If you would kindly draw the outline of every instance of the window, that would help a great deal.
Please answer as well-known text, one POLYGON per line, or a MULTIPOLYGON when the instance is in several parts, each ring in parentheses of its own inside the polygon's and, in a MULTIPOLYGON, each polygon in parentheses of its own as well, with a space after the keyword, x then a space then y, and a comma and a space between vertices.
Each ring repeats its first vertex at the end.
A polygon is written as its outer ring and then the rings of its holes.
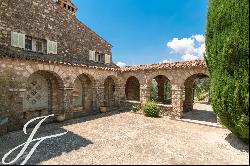
POLYGON ((25 39, 25 48, 26 50, 30 50, 32 51, 46 53, 47 51, 47 41, 45 40, 33 38, 29 36, 26 36, 25 39))
POLYGON ((32 50, 32 38, 28 36, 26 36, 25 41, 25 49, 30 50, 32 50))
POLYGON ((32 51, 37 52, 45 53, 50 54, 57 54, 57 42, 47 40, 43 39, 39 39, 31 37, 32 36, 27 36, 24 34, 19 33, 15 32, 11 32, 11 46, 21 48, 32 51))
POLYGON ((65 4, 62 6, 66 9, 67 8, 67 4, 65 4))
POLYGON ((96 57, 95 57, 97 62, 104 63, 105 63, 105 55, 100 53, 96 52, 96 57))

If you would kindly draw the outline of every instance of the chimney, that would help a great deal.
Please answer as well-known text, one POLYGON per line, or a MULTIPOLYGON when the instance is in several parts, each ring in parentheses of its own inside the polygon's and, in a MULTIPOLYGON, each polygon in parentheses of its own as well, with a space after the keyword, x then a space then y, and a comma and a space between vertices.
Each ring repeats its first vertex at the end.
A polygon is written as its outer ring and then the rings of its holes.
POLYGON ((61 7, 67 12, 72 15, 76 15, 75 14, 77 10, 77 7, 70 1, 72 0, 57 0, 57 2, 60 6, 61 7))

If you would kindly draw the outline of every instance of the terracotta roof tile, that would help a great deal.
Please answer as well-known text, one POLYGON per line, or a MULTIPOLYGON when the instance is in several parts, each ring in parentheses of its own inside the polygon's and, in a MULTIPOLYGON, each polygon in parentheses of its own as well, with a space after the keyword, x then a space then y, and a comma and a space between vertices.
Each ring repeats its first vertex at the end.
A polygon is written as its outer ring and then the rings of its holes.
POLYGON ((179 62, 166 63, 158 64, 146 65, 132 66, 128 66, 120 69, 121 72, 137 71, 146 70, 152 70, 169 69, 180 69, 196 67, 203 67, 207 68, 206 63, 204 60, 197 60, 193 61, 189 61, 179 62))

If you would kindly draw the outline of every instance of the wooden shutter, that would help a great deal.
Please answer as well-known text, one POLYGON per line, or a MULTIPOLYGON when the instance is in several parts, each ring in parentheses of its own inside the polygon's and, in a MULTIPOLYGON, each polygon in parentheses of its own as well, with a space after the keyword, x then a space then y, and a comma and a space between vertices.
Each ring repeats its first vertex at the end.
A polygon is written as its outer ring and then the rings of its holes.
POLYGON ((53 53, 56 54, 57 54, 57 42, 53 42, 53 53))
POLYGON ((15 32, 11 32, 11 46, 22 48, 25 48, 25 34, 23 34, 15 32))
POLYGON ((18 36, 18 44, 19 48, 23 48, 24 50, 25 46, 25 34, 23 34, 19 33, 18 36))
POLYGON ((91 61, 95 61, 95 51, 89 50, 89 60, 91 61))
POLYGON ((53 47, 52 49, 53 46, 52 43, 50 40, 47 40, 47 54, 53 53, 52 52, 53 47))
POLYGON ((19 39, 18 41, 19 36, 18 33, 14 32, 11 32, 11 46, 18 47, 19 45, 19 39))
POLYGON ((105 54, 105 62, 106 64, 110 64, 111 60, 110 62, 111 59, 111 56, 107 54, 105 54))
POLYGON ((47 54, 57 54, 57 42, 52 41, 48 40, 47 41, 47 54))

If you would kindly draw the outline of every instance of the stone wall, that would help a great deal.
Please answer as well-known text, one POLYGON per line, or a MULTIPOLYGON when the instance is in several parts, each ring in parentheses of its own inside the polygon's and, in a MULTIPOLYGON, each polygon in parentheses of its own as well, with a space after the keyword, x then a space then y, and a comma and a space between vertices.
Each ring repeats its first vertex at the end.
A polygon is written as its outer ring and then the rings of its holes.
MULTIPOLYGON (((90 114, 98 113, 101 106, 104 100, 105 86, 104 88, 105 80, 109 77, 117 77, 117 72, 107 69, 107 70, 95 67, 94 68, 70 65, 31 61, 27 60, 6 58, 7 57, 0 56, 0 107, 0 117, 4 116, 9 117, 8 130, 9 131, 21 129, 26 121, 38 116, 52 113, 59 116, 62 113, 66 113, 66 118, 68 119, 90 114), (30 95, 34 95, 35 102, 40 102, 37 95, 38 91, 37 87, 30 90, 29 84, 34 84, 33 82, 29 82, 29 79, 35 74, 39 74, 50 82, 51 86, 51 93, 48 97, 50 101, 48 107, 40 108, 35 107, 30 110, 24 109, 24 100, 26 100, 28 94, 30 95), (86 87, 85 102, 85 109, 75 110, 72 103, 74 95, 74 83, 77 78, 82 76, 83 74, 91 81, 91 85, 86 87), (52 108, 51 112, 48 108, 52 108)), ((117 83, 116 94, 122 94, 119 92, 120 88, 117 83)), ((83 84, 88 85, 90 84, 85 79, 83 84)), ((119 100, 119 96, 115 97, 119 100)), ((116 102, 120 102, 117 99, 116 102)))
POLYGON ((45 62, 26 60, 14 58, 9 58, 0 55, 0 117, 8 117, 7 131, 20 130, 27 121, 34 117, 54 113, 56 116, 66 114, 66 119, 70 119, 87 115, 100 113, 100 107, 111 107, 107 110, 117 109, 122 110, 130 109, 134 104, 127 101, 126 92, 126 83, 129 78, 133 78, 138 81, 129 84, 130 88, 135 90, 130 92, 136 92, 138 100, 137 103, 142 103, 150 99, 150 87, 152 79, 159 75, 167 77, 171 83, 172 87, 172 105, 160 105, 161 109, 161 115, 181 118, 183 111, 183 105, 185 97, 185 87, 191 87, 188 83, 190 78, 197 78, 201 75, 208 75, 206 68, 202 67, 194 67, 183 69, 174 69, 176 70, 167 69, 132 71, 128 71, 124 72, 116 68, 110 68, 94 67, 82 65, 63 64, 52 62, 45 62), (49 96, 44 100, 48 100, 48 105, 37 104, 43 108, 38 108, 35 103, 40 102, 39 91, 42 87, 34 86, 37 84, 32 81, 33 76, 38 74, 49 82, 47 87, 49 96), (82 95, 79 108, 74 103, 74 97, 82 95), (29 107, 25 107, 25 100, 27 100, 28 94, 33 96, 29 107), (81 87, 75 85, 76 79, 81 79, 81 87), (107 101, 112 101, 112 103, 107 103, 107 101), (82 90, 82 93, 78 93, 82 90), (32 108, 32 102, 34 105, 32 108))
POLYGON ((112 55, 111 50, 112 46, 90 29, 78 20, 75 16, 71 15, 63 9, 56 3, 52 0, 0 0, 0 54, 5 56, 28 59, 47 61, 57 61, 71 63, 100 66, 108 66, 117 67, 113 64, 105 64, 89 61, 89 50, 95 50, 100 53, 112 55), (22 49, 11 47, 11 30, 35 38, 56 41, 58 49, 58 54, 54 55, 43 53, 35 53, 31 51, 26 51, 22 49))

